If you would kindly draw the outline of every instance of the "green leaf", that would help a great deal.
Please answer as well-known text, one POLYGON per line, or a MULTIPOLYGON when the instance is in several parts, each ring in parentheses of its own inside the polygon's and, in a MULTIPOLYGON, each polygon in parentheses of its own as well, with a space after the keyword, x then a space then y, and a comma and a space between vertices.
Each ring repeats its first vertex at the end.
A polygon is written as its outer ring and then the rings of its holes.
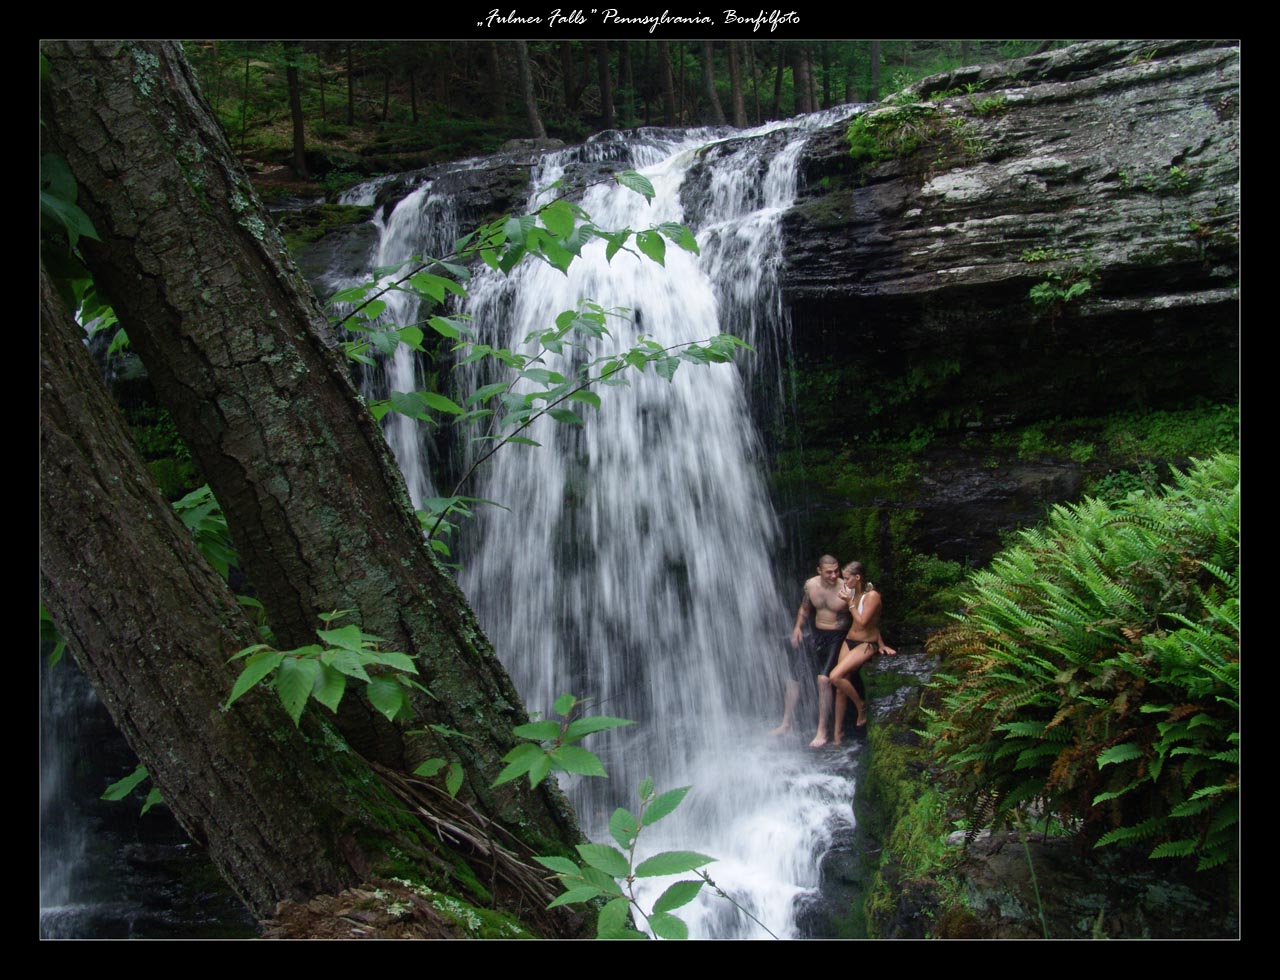
POLYGON ((699 246, 694 235, 684 225, 674 222, 664 222, 658 226, 658 229, 679 247, 694 254, 700 254, 699 246))
POLYGON ((566 400, 576 402, 583 402, 597 408, 601 407, 601 401, 598 395, 593 392, 584 389, 570 394, 566 400))
POLYGON ((521 372, 522 377, 543 385, 555 385, 563 383, 566 379, 563 375, 547 369, 530 367, 521 372))
POLYGON ((282 653, 267 649, 252 656, 246 661, 246 665, 237 679, 224 708, 230 705, 274 671, 284 658, 282 653))
POLYGON ((563 693, 554 702, 553 709, 558 715, 567 716, 578 702, 574 695, 567 693, 563 693))
POLYGON ((615 179, 619 184, 644 196, 649 203, 655 195, 654 185, 645 177, 632 169, 615 174, 615 179))
POLYGON ((59 224, 65 231, 72 249, 77 246, 79 237, 85 237, 96 240, 100 239, 90 219, 76 204, 44 192, 40 192, 39 199, 42 216, 47 217, 59 224))
POLYGON ((404 673, 417 674, 417 668, 412 658, 403 652, 393 651, 377 652, 373 657, 379 663, 404 673))
POLYGON ((408 696, 404 688, 393 678, 385 676, 376 676, 370 681, 367 689, 370 702, 390 721, 394 721, 408 706, 408 696))
POLYGON ((1135 743, 1129 742, 1114 746, 1102 752, 1098 757, 1097 764, 1099 769, 1108 765, 1141 758, 1142 752, 1139 746, 1135 743))
POLYGON ((555 421, 562 423, 576 425, 582 425, 583 421, 581 417, 571 410, 559 408, 551 408, 548 413, 555 421))
POLYGON ((533 859, 545 867, 560 874, 575 876, 581 876, 581 869, 573 862, 567 858, 556 856, 535 856, 533 859))
POLYGON ((435 392, 420 392, 418 393, 430 408, 451 414, 463 414, 465 409, 450 399, 435 392))
POLYGON ((77 184, 66 161, 59 154, 47 153, 40 158, 40 189, 69 202, 74 202, 78 195, 77 184))
POLYGON ((343 303, 355 303, 363 299, 367 292, 375 288, 374 284, 370 283, 366 283, 348 288, 340 291, 330 296, 327 302, 330 304, 343 303))
POLYGON ((601 939, 624 938, 624 933, 631 932, 628 925, 629 902, 621 897, 610 900, 601 910, 597 920, 597 936, 601 939))
POLYGON ((413 350, 422 351, 421 345, 424 335, 420 328, 411 325, 399 329, 398 334, 401 342, 413 350))
POLYGON ((315 660, 292 657, 284 657, 279 667, 274 686, 278 696, 296 727, 299 723, 300 715, 316 684, 320 677, 321 664, 315 660))
POLYGON ((443 336, 450 339, 459 339, 462 335, 462 331, 457 323, 453 320, 449 318, 437 316, 433 316, 426 321, 430 327, 443 336))
POLYGON ((670 851, 660 853, 649 858, 639 864, 634 871, 635 877, 652 877, 681 874, 701 867, 717 859, 692 851, 670 851))
POLYGON ((691 788, 687 786, 664 793, 656 797, 653 801, 643 812, 644 826, 650 826, 672 812, 677 808, 691 788))
POLYGON ((512 729, 513 734, 523 738, 533 739, 539 741, 558 739, 561 733, 561 724, 550 719, 523 724, 512 729))
POLYGON ((626 242, 631 235, 631 231, 627 229, 611 235, 604 235, 608 243, 605 254, 607 263, 611 262, 612 257, 621 249, 625 246, 626 242))
POLYGON ((572 207, 567 200, 559 199, 544 207, 540 213, 543 224, 552 234, 561 239, 568 238, 573 232, 575 225, 575 218, 572 207))
POLYGON ((150 775, 144 765, 139 764, 131 774, 109 785, 99 799, 110 801, 117 801, 125 798, 150 775))
POLYGON ((346 682, 346 675, 329 664, 320 664, 321 672, 312 691, 312 696, 322 704, 336 714, 338 707, 345 692, 346 682))
POLYGON ((630 850, 639 832, 639 825, 636 817, 624 808, 616 808, 609 821, 609 828, 611 835, 624 850, 630 850))
POLYGON ((496 382, 481 387, 468 396, 465 403, 468 407, 477 403, 483 403, 491 399, 494 395, 506 390, 509 384, 505 382, 496 382))
POLYGON ((643 801, 648 800, 653 794, 653 782, 651 777, 645 777, 638 786, 638 796, 643 801))
POLYGON ((503 757, 503 761, 508 763, 495 779, 491 786, 496 787, 512 780, 528 772, 536 760, 545 756, 541 747, 532 743, 524 743, 517 746, 503 757))
POLYGON ((636 233, 636 244, 640 251, 661 266, 665 266, 665 242, 660 233, 653 231, 644 231, 636 233))
POLYGON ((572 886, 546 906, 550 909, 563 905, 590 901, 600 895, 602 891, 594 886, 585 884, 572 886))
POLYGON ((626 856, 610 845, 592 844, 580 844, 575 847, 586 864, 616 878, 625 877, 630 871, 630 866, 626 856))
POLYGON ((158 788, 153 785, 150 790, 144 802, 139 815, 144 815, 155 805, 163 802, 163 798, 158 788))
POLYGON ((365 644, 364 634, 356 624, 349 624, 334 630, 317 630, 316 634, 327 646, 358 652, 363 651, 365 644))
POLYGON ((350 650, 341 650, 333 659, 330 665, 342 673, 368 683, 371 679, 365 669, 365 659, 361 654, 350 650))
POLYGON ((446 788, 451 798, 456 798, 458 792, 461 787, 464 776, 464 770, 458 763, 451 763, 446 778, 446 788))
POLYGON ((607 778, 607 774, 599 758, 593 753, 574 745, 562 745, 549 753, 552 766, 556 769, 588 776, 607 778))
POLYGON ((528 774, 531 788, 536 788, 541 782, 550 772, 552 768, 552 760, 549 755, 543 754, 534 760, 529 768, 528 774))
POLYGON ((654 360, 655 371, 668 382, 671 382, 680 364, 680 360, 675 357, 661 357, 654 360))
POLYGON ((674 883, 658 898, 653 907, 653 911, 657 913, 664 913, 687 904, 695 898, 705 883, 701 880, 693 881, 686 880, 674 883))
POLYGON ((634 724, 633 720, 604 716, 594 716, 586 718, 578 719, 570 723, 565 731, 564 742, 569 743, 575 742, 588 735, 596 732, 634 724))
POLYGON ((648 921, 650 927, 658 938, 670 940, 686 940, 688 936, 688 926, 676 916, 664 913, 654 913, 649 916, 648 921))
POLYGON ((430 778, 434 776, 447 765, 447 761, 442 758, 436 757, 425 760, 417 767, 413 770, 413 774, 430 778))

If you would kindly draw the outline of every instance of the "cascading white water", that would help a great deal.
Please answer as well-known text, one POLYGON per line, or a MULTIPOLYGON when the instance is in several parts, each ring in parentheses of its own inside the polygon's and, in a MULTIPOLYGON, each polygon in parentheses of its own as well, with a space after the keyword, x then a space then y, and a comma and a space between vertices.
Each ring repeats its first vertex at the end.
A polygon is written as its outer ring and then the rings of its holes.
MULTIPOLYGON (((579 779, 569 788, 591 836, 607 842, 607 820, 615 805, 635 809, 635 786, 650 775, 661 789, 693 785, 683 807, 642 837, 642 853, 666 849, 698 850, 718 858, 710 870, 717 883, 778 935, 795 935, 796 897, 817 886, 817 861, 836 827, 850 823, 851 784, 763 738, 764 719, 778 710, 790 613, 771 573, 778 528, 759 471, 759 447, 744 389, 744 366, 681 367, 671 384, 649 373, 632 377, 630 387, 602 390, 603 404, 578 431, 544 418, 531 434, 542 448, 510 447, 495 456, 475 493, 512 509, 484 511, 464 556, 462 583, 530 708, 547 714, 562 690, 594 699, 598 711, 638 720, 635 728, 596 737, 610 780, 579 779)), ((624 252, 605 262, 603 241, 587 247, 565 275, 540 263, 526 263, 508 279, 486 275, 473 283, 470 310, 487 343, 512 347, 585 299, 631 311, 592 352, 623 350, 644 335, 666 346, 697 341, 729 329, 755 345, 785 345, 775 273, 780 262, 779 214, 792 202, 803 133, 709 149, 705 130, 664 145, 651 140, 633 147, 630 165, 646 174, 657 191, 654 202, 614 185, 592 186, 581 203, 599 228, 644 228, 666 221, 690 221, 703 247, 701 259, 668 247, 665 267, 624 252), (711 165, 708 200, 696 216, 682 213, 680 187, 700 156, 711 165)), ((727 904, 708 897, 681 911, 696 936, 758 936, 766 933, 727 904)), ((533 177, 534 188, 550 186, 566 165, 565 154, 548 157, 533 177)), ((642 901, 651 902, 669 882, 642 883, 642 901)))
MULTIPOLYGON (((524 337, 586 300, 630 311, 609 321, 610 337, 593 345, 592 356, 626 349, 642 335, 668 347, 731 331, 761 350, 734 365, 682 366, 670 384, 650 372, 630 375, 630 386, 599 389, 604 404, 577 429, 544 418, 529 433, 542 447, 506 446, 462 492, 496 501, 511 509, 486 508, 455 550, 465 565, 460 581, 530 710, 550 717, 555 696, 566 690, 594 701, 592 711, 635 719, 635 727, 592 736, 586 744, 604 758, 610 780, 562 778, 591 837, 608 842, 607 819, 617 805, 636 810, 635 786, 650 775, 660 790, 693 785, 681 808, 641 836, 640 856, 669 848, 713 855, 712 878, 778 936, 796 936, 797 899, 818 886, 818 862, 836 833, 851 826, 852 781, 763 734, 779 709, 796 583, 788 583, 784 600, 772 573, 778 528, 759 472, 760 446, 744 390, 758 359, 777 366, 788 330, 775 278, 781 259, 780 215, 795 198, 796 164, 808 130, 837 120, 830 112, 754 130, 645 131, 634 138, 615 134, 543 159, 533 174, 533 188, 547 188, 577 162, 606 160, 647 174, 657 192, 653 202, 610 182, 588 188, 582 203, 596 227, 645 229, 665 221, 687 222, 699 237, 701 258, 669 245, 665 268, 625 251, 606 262, 603 241, 587 246, 566 274, 528 260, 507 277, 486 272, 471 283, 469 310, 481 342, 525 351, 524 337), (680 188, 699 159, 707 165, 696 213, 684 215, 680 188)), ((447 198, 425 183, 398 205, 383 227, 377 265, 448 251, 457 232, 447 198)), ((694 936, 765 936, 765 930, 705 891, 696 903, 679 910, 694 936)), ((388 422, 388 436, 406 475, 415 505, 432 492, 425 462, 426 441, 409 420, 388 422)), ((401 354, 375 392, 414 389, 414 362, 401 354)), ((649 906, 669 881, 641 881, 641 901, 649 906)), ((417 318, 410 304, 387 317, 402 324, 417 318)))

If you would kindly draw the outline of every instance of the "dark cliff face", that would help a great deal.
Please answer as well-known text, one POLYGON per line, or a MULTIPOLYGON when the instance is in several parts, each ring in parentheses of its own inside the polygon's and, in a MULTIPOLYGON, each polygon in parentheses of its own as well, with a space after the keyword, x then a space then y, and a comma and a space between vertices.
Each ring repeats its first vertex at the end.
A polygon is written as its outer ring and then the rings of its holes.
POLYGON ((1035 57, 926 79, 912 93, 916 105, 869 111, 901 116, 923 136, 918 146, 901 157, 861 166, 851 157, 843 126, 829 130, 808 144, 800 199, 786 218, 787 249, 784 287, 800 351, 843 350, 896 374, 916 356, 960 358, 955 384, 982 388, 986 414, 1023 410, 1049 396, 1061 411, 1097 411, 1137 393, 1149 404, 1195 392, 1218 396, 1234 383, 1238 301, 1239 49, 1212 43, 1094 42, 1035 57), (1007 373, 1010 359, 1020 362, 1021 392, 991 380, 1007 373), (1134 369, 1134 360, 1154 357, 1163 361, 1158 377, 1134 369), (1088 288, 1071 299, 1058 298, 1074 284, 1088 282, 1088 288), (1028 295, 1040 283, 1050 283, 1037 306, 1028 295))
POLYGON ((1106 419, 1125 412, 1179 411, 1198 404, 1235 402, 1238 388, 1239 164, 1239 48, 1226 42, 1091 42, 1041 56, 936 76, 868 111, 855 160, 844 124, 819 133, 807 144, 798 201, 785 218, 784 300, 791 313, 802 416, 803 460, 825 484, 798 527, 802 548, 833 540, 904 581, 902 550, 976 565, 988 559, 1004 530, 1038 520, 1048 503, 1074 499, 1111 466, 1134 465, 1099 451, 1091 460, 1015 450, 1023 426, 1106 419), (870 494, 838 487, 824 463, 844 460, 878 476, 904 461, 901 442, 915 442, 908 468, 870 494))

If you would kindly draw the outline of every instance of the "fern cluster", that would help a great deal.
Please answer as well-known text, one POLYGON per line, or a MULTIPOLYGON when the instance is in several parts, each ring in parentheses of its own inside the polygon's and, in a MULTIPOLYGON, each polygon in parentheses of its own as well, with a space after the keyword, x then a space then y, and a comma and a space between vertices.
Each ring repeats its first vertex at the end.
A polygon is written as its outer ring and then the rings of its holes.
POLYGON ((985 570, 972 575, 966 610, 952 627, 934 637, 930 648, 945 658, 932 686, 939 706, 930 713, 929 732, 977 826, 1001 823, 1020 807, 1034 803, 1099 845, 1145 842, 1151 857, 1195 856, 1201 870, 1233 859, 1237 853, 1239 741, 1239 458, 1221 454, 1182 473, 1160 494, 1134 493, 1119 503, 1087 498, 1077 506, 1055 508, 1044 526, 1024 533, 985 570))

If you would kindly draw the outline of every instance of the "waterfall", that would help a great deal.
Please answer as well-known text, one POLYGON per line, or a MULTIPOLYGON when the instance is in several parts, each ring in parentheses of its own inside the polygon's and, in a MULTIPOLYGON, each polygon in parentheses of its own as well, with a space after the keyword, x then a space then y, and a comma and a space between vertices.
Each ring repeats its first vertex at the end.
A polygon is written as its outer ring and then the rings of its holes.
MULTIPOLYGON (((608 180, 588 187, 581 202, 596 227, 645 229, 667 221, 685 222, 700 239, 701 257, 668 246, 665 267, 625 251, 606 261, 603 241, 587 245, 565 275, 541 262, 525 261, 508 277, 487 270, 472 281, 467 311, 481 342, 526 351, 525 337, 586 299, 626 314, 609 317, 610 336, 593 342, 589 357, 623 351, 643 336, 670 347, 732 331, 758 349, 733 365, 681 366, 670 383, 651 372, 629 374, 629 386, 600 388, 601 408, 584 408, 581 428, 543 418, 527 434, 541 446, 506 446, 480 469, 479 482, 462 492, 503 504, 482 509, 454 550, 464 565, 459 580, 529 708, 549 718, 557 695, 567 691, 592 700, 592 712, 635 719, 636 726, 592 736, 585 744, 604 759, 609 780, 560 776, 590 837, 608 843, 607 821, 615 806, 637 809, 636 786, 650 776, 659 790, 694 787, 676 813, 642 834, 638 857, 664 849, 697 850, 718 859, 708 869, 718 885, 780 937, 797 936, 798 899, 818 888, 818 862, 834 835, 851 828, 852 781, 764 734, 780 712, 788 636, 800 583, 774 581, 779 530, 761 474, 761 444, 747 398, 753 371, 777 367, 789 340, 776 277, 781 258, 780 216, 795 198, 796 166, 808 130, 837 120, 830 112, 752 130, 644 130, 634 136, 606 133, 585 145, 545 156, 533 171, 530 212, 550 198, 541 193, 580 164, 607 161, 614 170, 638 169, 657 190, 653 202, 608 180)), ((441 195, 424 183, 386 219, 378 261, 383 266, 415 254, 441 254, 456 233, 441 195)), ((694 936, 765 937, 759 925, 705 892, 681 912, 694 936)), ((388 433, 417 501, 430 492, 421 434, 403 438, 392 425, 388 433)), ((414 366, 407 358, 381 386, 408 391, 414 366)), ((668 881, 641 881, 642 904, 650 905, 668 881)), ((573 363, 548 354, 544 366, 570 375, 573 363)), ((483 383, 477 372, 462 387, 483 383)))

